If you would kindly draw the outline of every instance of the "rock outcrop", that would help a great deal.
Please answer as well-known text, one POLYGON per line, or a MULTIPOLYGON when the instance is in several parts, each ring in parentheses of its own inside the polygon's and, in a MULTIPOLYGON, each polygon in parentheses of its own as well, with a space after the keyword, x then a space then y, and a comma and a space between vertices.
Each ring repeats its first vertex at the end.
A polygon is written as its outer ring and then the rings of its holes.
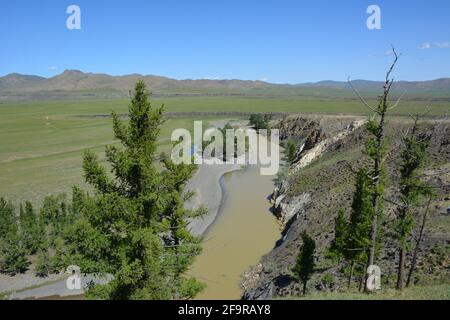
POLYGON ((318 121, 312 120, 302 117, 289 116, 277 123, 276 128, 280 129, 280 136, 283 139, 292 139, 304 142, 298 146, 296 159, 288 169, 288 178, 275 187, 272 197, 273 203, 273 211, 279 220, 283 228, 289 224, 290 220, 306 206, 310 199, 310 193, 305 193, 291 197, 287 197, 290 181, 289 177, 296 173, 299 170, 305 167, 318 158, 331 146, 340 141, 351 133, 365 124, 365 120, 354 120, 343 130, 328 138, 318 121))
MULTIPOLYGON (((329 263, 326 258, 326 251, 334 236, 334 220, 339 209, 349 212, 352 200, 355 171, 368 164, 361 151, 368 137, 366 131, 360 128, 365 122, 351 121, 331 133, 321 126, 323 134, 313 145, 299 145, 298 158, 291 166, 285 176, 278 183, 272 197, 273 211, 278 218, 283 229, 282 237, 271 251, 260 260, 259 264, 247 272, 243 277, 244 299, 271 299, 275 297, 298 295, 301 290, 300 285, 292 276, 292 268, 295 263, 301 244, 301 233, 306 232, 316 240, 316 265, 321 267, 314 274, 308 285, 319 290, 334 290, 346 285, 345 280, 340 272, 341 266, 329 263), (322 282, 325 275, 332 280, 332 284, 322 282)), ((450 217, 446 213, 446 208, 450 205, 448 180, 450 182, 450 147, 449 142, 450 130, 448 126, 438 130, 433 129, 434 125, 430 124, 422 130, 434 132, 428 150, 428 169, 424 173, 424 177, 433 187, 437 195, 430 208, 427 232, 420 249, 419 273, 434 277, 450 277, 448 252, 450 237, 442 231, 444 226, 450 223, 450 217)), ((408 125, 404 123, 390 123, 387 130, 390 142, 386 158, 386 171, 390 181, 390 189, 386 191, 388 197, 394 197, 393 191, 397 188, 398 178, 398 151, 401 146, 399 130, 405 130, 408 125)), ((384 281, 392 282, 395 278, 398 250, 394 240, 387 236, 378 263, 382 269, 384 281)), ((302 137, 306 143, 306 137, 320 127, 305 120, 303 116, 301 120, 290 119, 287 123, 278 123, 278 127, 283 129, 283 138, 302 137), (306 128, 306 132, 302 133, 299 127, 306 128)), ((396 208, 391 204, 385 203, 386 218, 391 219, 396 208)))

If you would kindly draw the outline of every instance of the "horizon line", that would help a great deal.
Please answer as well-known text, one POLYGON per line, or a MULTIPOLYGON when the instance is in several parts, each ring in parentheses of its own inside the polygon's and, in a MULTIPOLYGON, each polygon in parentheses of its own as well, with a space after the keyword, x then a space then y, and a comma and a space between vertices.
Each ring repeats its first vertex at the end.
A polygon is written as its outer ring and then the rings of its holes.
MULTIPOLYGON (((324 82, 330 82, 347 83, 348 80, 337 80, 327 79, 315 81, 295 82, 271 82, 266 79, 255 79, 233 78, 219 78, 221 77, 210 78, 206 77, 202 78, 179 78, 162 75, 150 74, 144 74, 135 72, 124 74, 113 74, 101 72, 88 72, 77 69, 63 69, 65 70, 52 76, 46 76, 35 74, 15 72, 11 72, 0 76, 0 78, 3 78, 14 75, 39 77, 48 80, 62 75, 68 72, 77 72, 88 75, 103 75, 113 77, 126 77, 130 76, 147 77, 158 77, 178 81, 200 81, 204 80, 211 81, 235 81, 256 82, 265 83, 271 85, 277 85, 296 86, 301 85, 316 84, 324 82)), ((423 80, 395 80, 396 83, 401 82, 427 82, 450 79, 450 75, 447 77, 442 77, 423 80)), ((353 82, 356 81, 379 82, 383 82, 383 80, 375 80, 359 78, 349 80, 353 82)))

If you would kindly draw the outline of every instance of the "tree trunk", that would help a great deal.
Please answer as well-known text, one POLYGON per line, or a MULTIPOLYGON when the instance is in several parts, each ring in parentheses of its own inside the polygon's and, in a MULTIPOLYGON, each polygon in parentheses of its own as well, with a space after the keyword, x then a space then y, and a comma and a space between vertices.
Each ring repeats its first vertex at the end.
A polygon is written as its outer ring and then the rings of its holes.
POLYGON ((353 260, 351 263, 351 267, 349 276, 348 281, 348 290, 350 289, 352 277, 353 277, 354 268, 354 264, 355 264, 353 260))
POLYGON ((307 281, 304 281, 303 284, 303 295, 306 295, 307 283, 307 281))
MULTIPOLYGON (((385 120, 388 110, 389 104, 388 97, 394 80, 389 78, 398 60, 398 56, 394 48, 392 49, 395 58, 386 74, 383 89, 383 94, 379 100, 379 104, 376 110, 368 105, 360 96, 361 99, 371 110, 376 112, 380 117, 379 127, 375 135, 375 143, 376 153, 372 158, 374 161, 373 176, 372 176, 374 192, 372 203, 374 209, 374 213, 372 218, 370 239, 371 237, 371 243, 368 256, 367 267, 374 264, 377 241, 379 210, 379 203, 382 196, 379 192, 381 181, 383 155, 383 144, 385 139, 384 134, 385 120)), ((369 292, 366 280, 365 291, 369 292)), ((365 278, 367 279, 369 275, 365 271, 365 278)))
POLYGON ((430 198, 427 204, 427 206, 425 212, 424 212, 421 225, 418 238, 417 239, 414 250, 411 264, 406 283, 406 287, 409 287, 411 282, 413 272, 414 272, 416 266, 418 253, 423 236, 424 230, 426 223, 428 213, 431 202, 431 198, 430 198))
MULTIPOLYGON (((383 104, 379 126, 380 126, 379 132, 376 138, 376 143, 377 153, 376 157, 374 161, 374 178, 373 176, 375 194, 374 194, 372 202, 374 209, 374 215, 372 219, 371 230, 371 245, 369 249, 368 261, 367 266, 368 267, 374 264, 375 257, 375 253, 377 241, 379 206, 380 196, 378 192, 380 186, 381 174, 381 166, 382 156, 381 152, 384 140, 384 128, 385 118, 387 106, 387 96, 388 92, 385 92, 383 104)), ((365 288, 368 293, 367 282, 365 288)), ((368 274, 366 274, 366 281, 368 277, 368 274)))
POLYGON ((361 275, 360 279, 359 288, 359 292, 363 291, 364 285, 364 281, 366 278, 366 274, 362 274, 364 275, 361 275))
POLYGON ((396 289, 399 290, 403 290, 404 287, 405 265, 406 251, 404 246, 403 244, 400 248, 399 253, 399 258, 398 271, 396 289))

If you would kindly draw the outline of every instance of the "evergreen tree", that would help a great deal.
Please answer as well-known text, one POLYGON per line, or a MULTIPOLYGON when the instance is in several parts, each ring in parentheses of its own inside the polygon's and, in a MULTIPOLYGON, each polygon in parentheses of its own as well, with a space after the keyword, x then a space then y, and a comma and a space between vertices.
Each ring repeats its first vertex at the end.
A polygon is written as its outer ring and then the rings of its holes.
POLYGON ((122 142, 122 148, 111 146, 106 147, 106 158, 111 168, 111 177, 93 152, 87 151, 84 156, 83 167, 85 180, 94 187, 96 193, 92 196, 77 191, 77 199, 74 209, 80 214, 80 218, 70 225, 65 233, 64 260, 66 264, 77 264, 82 271, 114 275, 113 280, 106 285, 97 285, 90 288, 88 297, 111 299, 164 299, 193 297, 201 287, 194 279, 185 278, 184 273, 193 259, 200 251, 200 240, 187 232, 187 218, 200 212, 185 211, 182 204, 186 196, 181 193, 183 187, 193 173, 193 167, 175 166, 165 158, 165 170, 159 171, 155 168, 157 141, 163 119, 163 107, 153 109, 149 100, 149 94, 143 81, 139 81, 136 85, 129 107, 129 124, 124 124, 113 112, 113 126, 115 138, 122 142))
POLYGON ((24 246, 29 254, 35 254, 39 248, 43 245, 43 234, 39 224, 37 216, 30 201, 26 201, 24 209, 21 203, 20 208, 20 215, 19 215, 21 231, 21 235, 23 242, 24 246))
POLYGON ((329 252, 330 256, 335 260, 340 261, 343 259, 347 261, 349 266, 348 273, 348 287, 350 287, 354 272, 356 266, 359 270, 367 259, 368 249, 370 246, 371 218, 373 215, 372 199, 370 187, 370 178, 365 170, 362 169, 357 172, 355 182, 355 187, 349 220, 346 219, 344 211, 340 210, 335 220, 335 237, 330 247, 329 252))
POLYGON ((402 140, 403 144, 403 149, 400 156, 401 160, 400 169, 400 203, 397 209, 397 216, 393 224, 393 229, 399 248, 399 256, 397 282, 396 288, 401 291, 404 287, 405 281, 405 267, 406 253, 408 249, 408 242, 414 227, 413 209, 418 204, 420 196, 431 196, 430 187, 419 178, 420 169, 425 165, 426 157, 427 139, 422 138, 417 134, 418 126, 418 117, 416 117, 411 134, 404 136, 402 140))
POLYGON ((356 174, 355 190, 352 203, 350 219, 348 227, 347 237, 345 241, 345 247, 344 254, 346 260, 350 262, 350 268, 348 282, 348 287, 350 284, 355 266, 359 267, 364 264, 368 256, 368 250, 371 244, 371 224, 374 213, 374 209, 372 205, 372 199, 371 180, 367 173, 363 168, 356 174))
POLYGON ((174 285, 173 294, 174 298, 184 297, 191 298, 204 288, 204 285, 191 278, 187 278, 183 276, 193 262, 195 257, 201 253, 201 239, 191 234, 187 228, 189 219, 200 217, 206 213, 206 209, 202 207, 195 210, 189 210, 184 208, 184 202, 190 200, 194 193, 190 192, 184 193, 184 188, 196 169, 196 165, 175 165, 168 157, 164 157, 163 160, 166 170, 162 173, 168 201, 168 205, 164 214, 166 226, 166 231, 163 236, 164 244, 173 261, 167 260, 172 271, 173 280, 171 283, 174 285))
POLYGON ((14 208, 11 202, 7 202, 4 198, 0 198, 0 222, 1 220, 0 227, 0 243, 5 240, 12 234, 17 234, 17 220, 14 212, 14 208))
POLYGON ((335 219, 334 238, 328 251, 328 257, 340 263, 345 257, 345 251, 346 251, 349 227, 348 222, 345 216, 345 211, 342 209, 340 209, 336 218, 335 219))
POLYGON ((65 194, 60 194, 58 195, 52 195, 48 196, 44 199, 39 218, 40 228, 44 228, 47 235, 48 233, 48 238, 49 246, 54 247, 56 242, 63 234, 63 232, 69 221, 69 213, 71 209, 67 201, 67 198, 65 194))
MULTIPOLYGON (((367 125, 367 130, 371 136, 365 146, 364 152, 372 161, 371 169, 368 173, 371 181, 372 206, 374 210, 371 219, 371 228, 370 235, 371 243, 368 252, 366 267, 373 265, 375 261, 377 249, 381 237, 379 231, 380 222, 383 217, 383 202, 385 178, 384 161, 386 150, 385 127, 389 111, 396 107, 396 104, 391 104, 389 97, 394 80, 390 78, 392 72, 398 60, 398 55, 393 47, 394 60, 385 76, 383 88, 383 92, 378 99, 378 105, 375 107, 370 106, 362 97, 357 90, 352 87, 361 99, 365 106, 375 113, 367 125)), ((352 86, 351 82, 348 83, 352 86)))
POLYGON ((299 281, 300 280, 303 284, 303 294, 306 294, 308 280, 310 279, 314 271, 314 265, 315 267, 314 258, 315 246, 315 242, 305 231, 302 235, 302 244, 296 263, 292 271, 299 281))
POLYGON ((11 203, 0 197, 0 272, 6 273, 12 275, 26 271, 29 264, 26 255, 26 251, 19 233, 14 207, 11 203))
POLYGON ((42 249, 38 251, 36 264, 34 270, 36 275, 40 277, 45 277, 49 275, 53 271, 52 266, 51 259, 47 249, 42 249))
POLYGON ((252 114, 249 119, 249 123, 253 126, 255 130, 265 129, 269 131, 270 131, 270 127, 269 123, 272 117, 268 114, 264 115, 260 114, 252 114))
POLYGON ((294 162, 296 158, 297 152, 297 144, 292 140, 288 140, 286 144, 286 156, 289 163, 290 164, 294 162))
POLYGON ((13 275, 25 272, 30 264, 28 260, 26 255, 27 251, 18 233, 11 233, 6 240, 3 241, 0 250, 0 271, 8 274, 13 275))

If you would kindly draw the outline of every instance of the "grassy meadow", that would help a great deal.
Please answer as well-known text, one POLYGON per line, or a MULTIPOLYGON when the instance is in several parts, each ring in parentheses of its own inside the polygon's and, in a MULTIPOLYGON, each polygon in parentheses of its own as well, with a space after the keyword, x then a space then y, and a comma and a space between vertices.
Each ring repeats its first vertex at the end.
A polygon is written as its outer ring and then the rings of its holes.
POLYGON ((449 286, 448 284, 438 284, 440 285, 422 286, 413 286, 412 288, 408 288, 403 291, 399 291, 394 289, 385 289, 370 296, 370 299, 367 294, 358 292, 316 292, 304 297, 291 297, 291 299, 308 300, 382 300, 446 300, 450 299, 449 286))
MULTIPOLYGON (((102 115, 109 115, 113 110, 121 114, 127 112, 128 100, 97 100, 89 101, 16 102, 0 102, 0 195, 14 201, 27 200, 39 203, 46 194, 63 192, 70 193, 72 185, 83 185, 81 165, 83 150, 90 149, 102 156, 105 145, 117 143, 113 140, 111 119, 102 115)), ((192 128, 194 120, 210 120, 224 116, 214 115, 196 116, 185 114, 191 112, 243 112, 247 113, 258 112, 276 112, 365 115, 367 111, 358 100, 317 100, 298 97, 250 97, 199 96, 195 97, 157 97, 153 99, 154 107, 164 103, 168 112, 183 112, 183 116, 168 119, 161 130, 161 151, 169 151, 171 131, 176 128, 192 128)), ((427 103, 415 101, 406 101, 393 112, 397 115, 405 115, 407 111, 420 112, 427 103)), ((439 102, 432 105, 432 115, 440 115, 449 109, 449 103, 439 102)))

